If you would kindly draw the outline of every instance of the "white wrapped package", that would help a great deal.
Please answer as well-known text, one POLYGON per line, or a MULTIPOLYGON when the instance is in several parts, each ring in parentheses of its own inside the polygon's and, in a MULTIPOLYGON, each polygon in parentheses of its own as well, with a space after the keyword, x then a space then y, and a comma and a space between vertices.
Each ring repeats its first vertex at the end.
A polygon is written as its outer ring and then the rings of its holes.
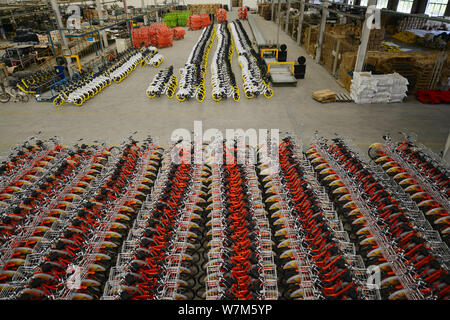
POLYGON ((350 87, 350 95, 356 103, 388 103, 401 102, 406 96, 408 80, 397 73, 381 75, 372 75, 371 72, 354 72, 351 86, 350 87))

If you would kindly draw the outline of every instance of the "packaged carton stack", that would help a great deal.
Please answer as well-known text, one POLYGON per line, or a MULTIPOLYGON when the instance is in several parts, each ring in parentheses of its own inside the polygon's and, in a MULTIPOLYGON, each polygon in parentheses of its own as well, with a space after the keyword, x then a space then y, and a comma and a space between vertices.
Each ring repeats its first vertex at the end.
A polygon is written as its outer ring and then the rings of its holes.
POLYGON ((259 15, 265 19, 266 20, 270 20, 271 18, 271 6, 268 4, 259 4, 258 7, 258 11, 259 15))
POLYGON ((357 104, 370 103, 390 103, 401 102, 406 96, 408 80, 397 73, 381 75, 372 75, 371 72, 354 72, 352 82, 350 88, 350 94, 352 98, 357 104))
POLYGON ((91 20, 98 19, 98 13, 96 9, 84 9, 83 12, 83 18, 86 20, 91 20))
POLYGON ((39 42, 39 43, 44 44, 45 44, 49 43, 49 39, 48 34, 37 34, 39 42))
POLYGON ((217 13, 215 12, 222 6, 219 4, 199 4, 195 5, 188 5, 188 10, 192 12, 193 15, 199 15, 202 13, 213 14, 217 13))
POLYGON ((58 30, 54 30, 50 31, 50 33, 51 36, 52 42, 56 43, 60 43, 61 41, 61 39, 60 34, 58 30))
MULTIPOLYGON (((274 5, 274 20, 277 21, 278 21, 278 5, 280 4, 276 3, 274 5)), ((284 13, 284 11, 288 10, 287 9, 287 4, 285 3, 281 3, 281 13, 285 14, 284 13)), ((271 12, 271 6, 270 8, 270 14, 271 12)))

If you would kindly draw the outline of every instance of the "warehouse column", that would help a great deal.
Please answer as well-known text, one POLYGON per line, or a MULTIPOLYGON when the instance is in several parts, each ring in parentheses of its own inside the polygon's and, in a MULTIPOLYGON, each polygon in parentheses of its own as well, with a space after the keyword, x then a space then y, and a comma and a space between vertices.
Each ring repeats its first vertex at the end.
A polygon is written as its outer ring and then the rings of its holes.
POLYGON ((429 0, 414 0, 413 3, 411 10, 411 13, 414 14, 423 14, 425 13, 428 1, 429 0))
POLYGON ((144 25, 148 25, 148 16, 143 12, 146 11, 144 0, 141 0, 141 7, 144 15, 143 17, 144 21, 144 25))
POLYGON ((291 4, 291 0, 288 0, 287 5, 286 21, 285 28, 285 32, 288 33, 289 24, 290 10, 291 4))
MULTIPOLYGON (((103 9, 100 0, 96 0, 96 8, 98 13, 99 21, 99 25, 101 28, 104 24, 103 17, 103 9)), ((108 46, 108 42, 107 35, 105 30, 101 30, 100 33, 103 40, 103 48, 107 48, 108 46)), ((99 41, 101 41, 100 38, 99 41)))
POLYGON ((323 1, 322 10, 321 24, 320 25, 318 40, 318 46, 316 52, 316 63, 320 62, 321 55, 321 51, 324 33, 326 24, 326 20, 328 12, 328 0, 324 0, 326 1, 323 1))
MULTIPOLYGON (((130 43, 131 47, 133 47, 132 32, 132 25, 130 20, 128 20, 128 13, 127 4, 126 0, 123 0, 123 3, 125 14, 127 28, 129 35, 130 39, 130 43)), ((156 1, 155 2, 156 4, 156 1)))
POLYGON ((278 4, 277 17, 277 48, 279 48, 279 37, 281 21, 280 17, 281 13, 281 0, 278 0, 278 4))
MULTIPOLYGON (((56 0, 51 0, 51 5, 54 12, 55 13, 56 21, 60 36, 61 39, 62 53, 63 56, 69 56, 71 55, 64 32, 63 28, 64 28, 61 17, 58 4, 57 4, 56 0)), ((66 57, 67 64, 67 68, 70 76, 71 77, 73 73, 71 67, 71 59, 70 57, 66 57)))
POLYGON ((272 0, 271 3, 272 3, 271 6, 271 21, 274 21, 274 6, 275 0, 272 0))
POLYGON ((301 45, 301 41, 302 25, 304 17, 305 0, 301 0, 300 3, 299 24, 298 22, 297 44, 301 45))
POLYGON ((125 17, 128 18, 128 15, 127 4, 126 0, 123 0, 123 4, 125 13, 125 17))
POLYGON ((387 9, 390 10, 396 11, 399 1, 400 0, 389 0, 387 5, 387 9))
MULTIPOLYGON (((354 71, 358 72, 362 71, 365 59, 370 33, 375 17, 374 9, 366 10, 365 18, 364 22, 362 26, 362 32, 356 60, 355 68, 354 71)), ((372 8, 375 8, 378 0, 368 0, 368 7, 373 6, 372 8)))

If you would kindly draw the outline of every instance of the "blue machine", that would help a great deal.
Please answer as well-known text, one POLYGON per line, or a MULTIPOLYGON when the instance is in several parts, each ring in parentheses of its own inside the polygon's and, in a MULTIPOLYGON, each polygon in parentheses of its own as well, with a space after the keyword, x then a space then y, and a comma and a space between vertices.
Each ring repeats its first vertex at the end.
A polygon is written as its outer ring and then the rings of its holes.
POLYGON ((35 97, 37 102, 52 102, 59 92, 56 89, 60 86, 68 82, 67 75, 66 77, 65 70, 66 70, 65 66, 54 66, 54 69, 56 73, 56 76, 49 80, 48 81, 45 85, 49 88, 50 96, 48 97, 42 97, 42 91, 41 93, 39 88, 37 88, 35 97))

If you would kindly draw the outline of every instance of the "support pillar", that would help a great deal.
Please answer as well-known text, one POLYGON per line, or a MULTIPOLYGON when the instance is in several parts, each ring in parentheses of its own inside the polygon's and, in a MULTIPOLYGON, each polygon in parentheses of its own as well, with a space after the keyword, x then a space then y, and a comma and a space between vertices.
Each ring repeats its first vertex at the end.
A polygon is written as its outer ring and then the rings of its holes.
POLYGON ((320 62, 323 39, 326 24, 326 20, 328 12, 328 4, 329 4, 328 0, 324 0, 322 6, 322 13, 321 22, 319 30, 318 41, 318 46, 316 52, 316 63, 320 62))
POLYGON ((148 16, 144 13, 145 9, 145 5, 144 0, 141 0, 141 7, 144 15, 143 17, 144 21, 144 25, 148 25, 148 16))
MULTIPOLYGON (((103 17, 103 12, 101 2, 100 0, 96 0, 96 8, 98 13, 99 21, 99 25, 101 28, 104 24, 103 17)), ((108 46, 108 42, 107 35, 105 30, 101 30, 100 33, 101 37, 103 40, 103 48, 107 48, 108 46)), ((101 41, 101 39, 98 40, 101 41)))
POLYGON ((285 32, 288 33, 289 21, 290 14, 291 0, 288 0, 287 5, 286 21, 285 26, 285 32))
POLYGON ((298 25, 297 42, 300 46, 301 45, 301 41, 302 25, 304 17, 305 0, 301 0, 300 3, 299 21, 298 25))
MULTIPOLYGON (((64 32, 63 28, 64 28, 61 17, 58 4, 57 4, 56 0, 51 0, 51 5, 54 12, 55 13, 56 21, 60 36, 61 40, 62 50, 62 54, 67 56, 71 55, 64 32)), ((69 74, 70 77, 72 77, 73 71, 72 73, 71 64, 71 59, 70 57, 66 57, 67 67, 69 74)))
POLYGON ((281 21, 280 17, 281 13, 281 0, 278 0, 278 4, 277 17, 277 48, 279 48, 279 36, 281 25, 281 21))
MULTIPOLYGON (((371 31, 370 27, 372 24, 374 17, 373 12, 369 12, 367 9, 364 22, 362 26, 362 32, 356 60, 354 72, 360 72, 362 71, 366 55, 369 37, 370 37, 370 31, 371 31)), ((376 7, 377 0, 368 0, 368 7, 372 5, 376 7)))

